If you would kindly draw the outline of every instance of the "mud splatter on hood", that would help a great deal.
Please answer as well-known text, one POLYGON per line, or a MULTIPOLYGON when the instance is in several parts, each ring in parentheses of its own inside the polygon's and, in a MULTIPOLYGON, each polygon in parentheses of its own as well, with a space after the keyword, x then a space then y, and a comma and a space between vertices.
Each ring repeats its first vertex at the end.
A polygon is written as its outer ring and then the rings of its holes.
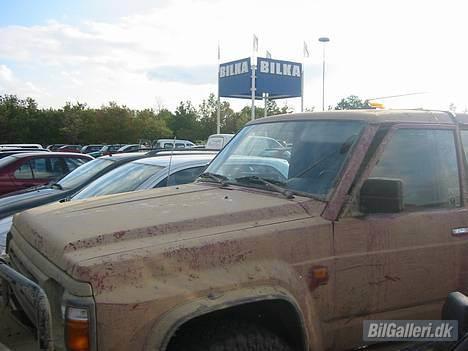
POLYGON ((80 262, 98 257, 105 256, 142 247, 151 246, 202 236, 213 235, 228 230, 237 230, 270 222, 296 219, 319 215, 323 205, 306 198, 286 199, 279 195, 244 189, 228 189, 210 185, 198 184, 189 185, 107 196, 98 198, 68 203, 45 206, 26 211, 16 216, 14 220, 14 235, 20 235, 57 266, 69 272, 80 262))

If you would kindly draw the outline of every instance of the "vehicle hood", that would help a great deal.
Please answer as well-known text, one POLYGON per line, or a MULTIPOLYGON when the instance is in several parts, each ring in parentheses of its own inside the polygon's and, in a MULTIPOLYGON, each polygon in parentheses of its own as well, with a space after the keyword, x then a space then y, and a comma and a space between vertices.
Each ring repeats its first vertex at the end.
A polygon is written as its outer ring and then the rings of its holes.
POLYGON ((73 269, 79 262, 140 248, 171 243, 246 228, 321 215, 324 204, 304 197, 288 199, 279 194, 243 188, 223 188, 218 185, 198 184, 187 185, 112 195, 66 203, 58 203, 40 207, 21 213, 14 218, 13 227, 13 237, 18 234, 56 265, 72 274, 73 269))
POLYGON ((53 202, 58 201, 68 196, 68 192, 61 190, 48 187, 40 187, 33 190, 17 192, 0 197, 0 219, 10 216, 18 212, 22 211, 53 202))

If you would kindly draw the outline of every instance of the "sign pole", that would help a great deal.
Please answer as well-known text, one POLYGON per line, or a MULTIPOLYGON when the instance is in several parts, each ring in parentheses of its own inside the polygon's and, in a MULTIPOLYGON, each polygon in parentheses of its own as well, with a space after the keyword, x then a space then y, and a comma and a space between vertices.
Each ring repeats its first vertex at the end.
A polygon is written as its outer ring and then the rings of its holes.
POLYGON ((251 120, 254 120, 255 118, 255 89, 256 91, 255 84, 255 75, 256 65, 254 64, 252 64, 251 69, 252 73, 251 88, 251 120))
POLYGON ((256 76, 255 78, 256 72, 255 73, 256 67, 255 62, 256 58, 256 54, 258 51, 258 38, 254 33, 253 38, 253 50, 251 66, 252 75, 251 86, 251 120, 255 120, 255 108, 256 86, 256 76))
POLYGON ((268 107, 267 102, 268 104, 268 95, 270 94, 266 93, 264 95, 264 117, 267 117, 267 113, 268 111, 267 112, 268 107))
POLYGON ((301 112, 304 112, 304 71, 303 66, 302 64, 301 81, 301 112))
POLYGON ((304 110, 304 70, 305 60, 308 56, 309 58, 309 52, 308 47, 306 42, 304 40, 303 45, 303 60, 301 70, 301 112, 305 111, 304 110))
POLYGON ((219 134, 220 134, 220 116, 221 112, 220 99, 220 83, 219 85, 220 74, 219 69, 220 71, 220 45, 218 41, 218 77, 217 79, 218 83, 218 87, 217 106, 217 128, 216 133, 219 134))

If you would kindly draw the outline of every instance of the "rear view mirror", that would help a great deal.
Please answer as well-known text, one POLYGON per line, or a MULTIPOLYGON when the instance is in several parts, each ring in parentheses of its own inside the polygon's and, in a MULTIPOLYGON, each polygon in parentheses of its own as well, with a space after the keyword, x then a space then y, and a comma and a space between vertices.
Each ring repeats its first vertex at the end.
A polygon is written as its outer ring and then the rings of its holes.
POLYGON ((403 211, 403 185, 402 181, 398 179, 382 178, 369 178, 364 183, 360 192, 360 211, 363 213, 395 213, 403 211))

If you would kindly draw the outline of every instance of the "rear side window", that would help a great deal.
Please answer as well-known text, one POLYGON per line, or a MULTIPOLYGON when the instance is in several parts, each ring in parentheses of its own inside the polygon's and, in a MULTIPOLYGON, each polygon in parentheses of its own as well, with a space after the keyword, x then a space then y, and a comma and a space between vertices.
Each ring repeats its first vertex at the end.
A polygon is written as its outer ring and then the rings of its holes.
POLYGON ((34 178, 37 179, 46 179, 52 177, 53 177, 53 173, 49 164, 49 167, 47 163, 48 160, 45 158, 36 158, 29 161, 32 169, 34 178))
POLYGON ((67 173, 64 162, 63 162, 62 158, 49 158, 51 174, 51 177, 57 178, 62 176, 67 173))
POLYGON ((27 162, 23 164, 14 172, 14 176, 16 179, 25 180, 29 180, 33 179, 33 176, 31 168, 29 162, 27 162))
POLYGON ((87 160, 79 158, 65 158, 65 161, 69 171, 70 172, 77 168, 78 167, 84 164, 87 160))
POLYGON ((420 208, 436 208, 459 207, 461 203, 459 177, 454 132, 450 130, 412 129, 400 129, 395 132, 372 172, 370 178, 390 178, 403 180, 403 199, 405 210, 414 210, 420 208))
POLYGON ((466 164, 468 165, 468 130, 461 130, 460 132, 462 143, 463 149, 464 151, 466 164))
POLYGON ((155 187, 161 187, 177 185, 185 184, 194 182, 198 177, 204 170, 207 166, 200 166, 198 167, 194 167, 185 169, 171 174, 169 178, 169 182, 167 181, 167 177, 158 183, 155 187))

